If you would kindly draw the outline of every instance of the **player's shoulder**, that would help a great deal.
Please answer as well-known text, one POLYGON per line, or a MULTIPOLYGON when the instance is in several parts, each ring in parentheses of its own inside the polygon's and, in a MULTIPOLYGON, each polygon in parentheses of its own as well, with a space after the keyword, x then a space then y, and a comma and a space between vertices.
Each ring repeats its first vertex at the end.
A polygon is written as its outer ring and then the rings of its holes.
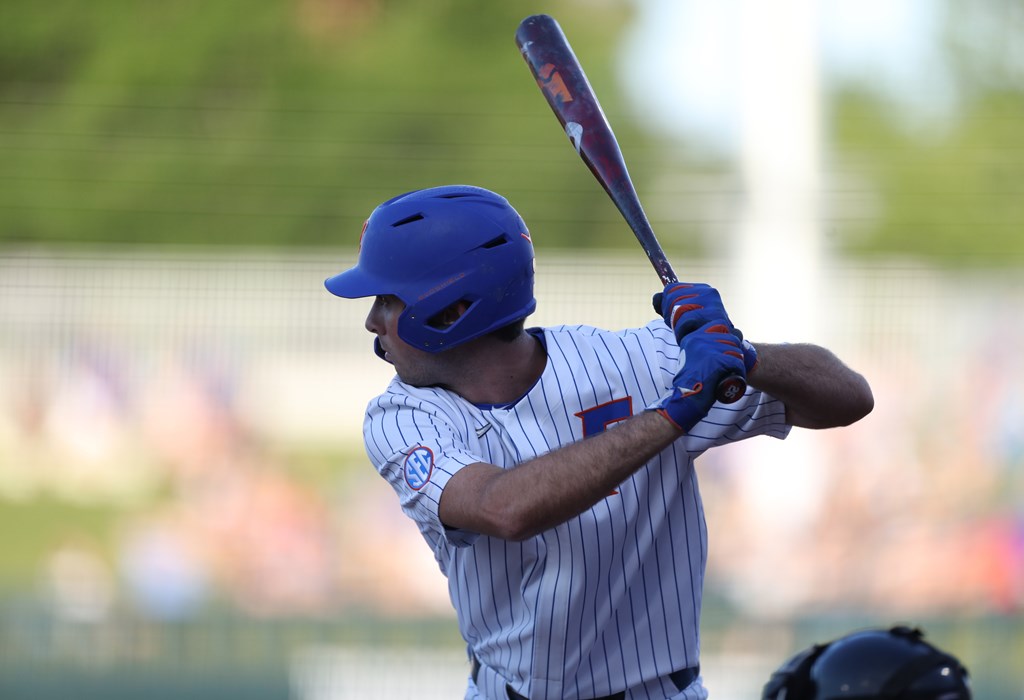
POLYGON ((370 405, 387 406, 393 406, 413 405, 423 403, 435 403, 445 400, 445 394, 450 393, 438 387, 418 387, 405 383, 396 375, 389 383, 385 389, 370 401, 370 405))
POLYGON ((450 417, 463 413, 465 401, 448 390, 438 387, 418 387, 407 384, 399 379, 396 374, 384 391, 369 401, 366 412, 368 418, 379 420, 388 415, 392 415, 398 412, 416 411, 438 416, 450 417))
POLYGON ((567 339, 575 339, 581 342, 606 342, 612 339, 622 340, 627 339, 632 339, 643 345, 660 346, 666 344, 675 346, 676 342, 672 331, 661 318, 657 318, 644 325, 616 330, 612 330, 584 324, 572 325, 567 324, 544 327, 543 331, 546 336, 556 340, 567 339))

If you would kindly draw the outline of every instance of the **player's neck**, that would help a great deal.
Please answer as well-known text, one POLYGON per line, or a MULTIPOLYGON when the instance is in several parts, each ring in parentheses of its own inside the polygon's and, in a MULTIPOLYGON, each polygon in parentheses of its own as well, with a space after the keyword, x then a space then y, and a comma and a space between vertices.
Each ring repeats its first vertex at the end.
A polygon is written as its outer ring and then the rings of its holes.
POLYGON ((449 380, 442 385, 473 403, 480 404, 501 404, 515 401, 532 388, 543 372, 546 365, 546 353, 541 343, 525 331, 516 340, 509 342, 488 338, 472 341, 465 350, 454 357, 449 380))

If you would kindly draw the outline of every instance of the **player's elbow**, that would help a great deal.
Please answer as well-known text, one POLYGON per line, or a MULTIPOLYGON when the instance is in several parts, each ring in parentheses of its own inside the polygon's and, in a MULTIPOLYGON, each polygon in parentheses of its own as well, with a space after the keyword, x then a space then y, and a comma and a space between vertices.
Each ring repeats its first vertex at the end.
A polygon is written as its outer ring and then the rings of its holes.
POLYGON ((505 472, 505 479, 497 480, 482 495, 478 510, 478 516, 483 524, 485 534, 508 541, 519 542, 529 539, 562 522, 566 515, 559 509, 553 508, 551 503, 537 492, 523 485, 518 479, 510 478, 511 472, 505 472))
POLYGON ((522 542, 540 533, 524 527, 517 527, 510 525, 501 529, 493 535, 500 539, 511 542, 522 542))
POLYGON ((811 429, 825 429, 843 427, 853 424, 870 414, 874 407, 874 399, 870 386, 862 376, 857 375, 830 395, 827 400, 823 397, 812 405, 796 407, 787 404, 787 420, 793 426, 811 429))
POLYGON ((846 426, 855 423, 870 414, 874 407, 874 400, 873 393, 868 382, 862 375, 856 374, 850 381, 848 386, 843 393, 843 400, 836 402, 836 410, 835 415, 836 427, 846 426))
POLYGON ((857 394, 857 401, 854 416, 850 421, 851 423, 859 420, 871 413, 874 407, 874 400, 873 393, 867 381, 862 376, 860 390, 857 394))
POLYGON ((450 479, 442 494, 439 505, 439 516, 447 527, 471 531, 479 534, 511 541, 520 541, 530 538, 544 529, 537 521, 530 499, 522 487, 509 483, 509 472, 494 466, 481 463, 464 467, 450 479))
POLYGON ((539 534, 543 529, 537 525, 535 518, 531 517, 529 509, 524 507, 522 499, 499 497, 492 499, 490 503, 481 504, 481 514, 488 530, 487 534, 507 541, 520 542, 539 534))

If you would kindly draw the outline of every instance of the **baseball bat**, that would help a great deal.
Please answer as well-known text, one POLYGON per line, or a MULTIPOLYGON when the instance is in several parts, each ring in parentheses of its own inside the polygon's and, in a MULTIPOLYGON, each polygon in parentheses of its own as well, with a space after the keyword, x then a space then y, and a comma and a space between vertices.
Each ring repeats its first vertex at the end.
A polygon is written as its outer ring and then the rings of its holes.
MULTIPOLYGON (((679 281, 649 222, 627 169, 618 142, 591 86, 567 39, 557 21, 549 15, 538 14, 527 17, 519 24, 515 36, 516 43, 548 103, 576 151, 612 200, 639 242, 664 285, 679 281)), ((746 388, 746 381, 740 375, 729 375, 716 386, 716 398, 723 403, 733 403, 743 396, 746 388)))

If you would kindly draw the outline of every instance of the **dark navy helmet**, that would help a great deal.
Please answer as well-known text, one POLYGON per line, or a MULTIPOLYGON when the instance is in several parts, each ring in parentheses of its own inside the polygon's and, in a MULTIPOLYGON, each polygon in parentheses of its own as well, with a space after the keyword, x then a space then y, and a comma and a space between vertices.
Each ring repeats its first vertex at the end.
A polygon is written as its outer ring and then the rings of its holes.
POLYGON ((925 641, 919 629, 900 626, 889 629, 874 629, 855 632, 825 644, 817 644, 795 655, 779 668, 764 687, 761 700, 968 700, 972 698, 967 670, 956 658, 925 641))
POLYGON ((329 292, 346 299, 393 294, 407 305, 398 321, 398 336, 408 344, 429 352, 441 351, 476 338, 530 315, 537 308, 534 296, 534 252, 528 230, 522 218, 503 196, 482 188, 463 185, 449 185, 405 193, 383 203, 374 210, 364 226, 356 266, 324 281, 329 292), (438 323, 439 314, 458 302, 466 302, 467 310, 451 325, 438 323))

